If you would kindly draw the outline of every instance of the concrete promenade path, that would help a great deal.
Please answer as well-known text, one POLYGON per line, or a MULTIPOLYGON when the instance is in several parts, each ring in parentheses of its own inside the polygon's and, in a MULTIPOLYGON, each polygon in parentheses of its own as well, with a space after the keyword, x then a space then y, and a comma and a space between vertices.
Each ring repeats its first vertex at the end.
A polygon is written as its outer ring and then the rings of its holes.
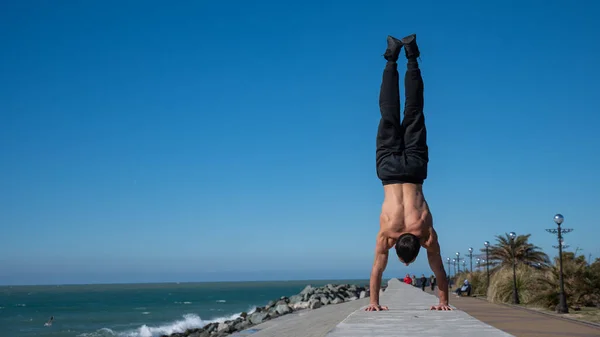
POLYGON ((438 299, 434 296, 425 292, 418 288, 403 283, 396 279, 391 279, 388 283, 388 288, 382 294, 380 298, 380 304, 389 307, 389 311, 371 312, 364 311, 364 306, 352 313, 325 336, 330 337, 377 337, 424 336, 430 337, 457 336, 465 337, 474 336, 497 337, 513 336, 476 319, 461 310, 447 311, 433 311, 429 310, 431 306, 438 303, 438 299))

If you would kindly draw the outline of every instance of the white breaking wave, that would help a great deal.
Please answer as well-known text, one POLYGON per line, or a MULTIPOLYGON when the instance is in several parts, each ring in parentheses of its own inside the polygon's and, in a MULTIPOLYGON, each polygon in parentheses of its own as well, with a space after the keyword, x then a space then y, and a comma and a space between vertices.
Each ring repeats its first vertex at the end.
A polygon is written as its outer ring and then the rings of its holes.
POLYGON ((113 330, 106 328, 102 328, 102 329, 95 331, 97 332, 85 333, 81 334, 76 337, 111 337, 118 336, 113 330))
MULTIPOLYGON (((162 325, 158 326, 153 326, 143 325, 137 329, 121 332, 116 332, 110 329, 105 328, 89 333, 84 333, 77 336, 78 337, 158 337, 162 335, 169 335, 175 333, 181 333, 188 329, 200 328, 211 323, 219 323, 237 319, 241 313, 237 313, 229 316, 220 317, 210 320, 202 320, 197 314, 189 314, 183 315, 183 319, 162 325)), ((251 307, 248 313, 253 313, 256 309, 256 307, 251 307)))
POLYGON ((168 335, 179 332, 182 332, 188 329, 199 328, 209 323, 204 323, 200 317, 194 314, 187 314, 183 316, 184 320, 179 320, 169 324, 155 327, 144 325, 135 330, 121 333, 118 334, 119 337, 155 337, 163 335, 168 335))

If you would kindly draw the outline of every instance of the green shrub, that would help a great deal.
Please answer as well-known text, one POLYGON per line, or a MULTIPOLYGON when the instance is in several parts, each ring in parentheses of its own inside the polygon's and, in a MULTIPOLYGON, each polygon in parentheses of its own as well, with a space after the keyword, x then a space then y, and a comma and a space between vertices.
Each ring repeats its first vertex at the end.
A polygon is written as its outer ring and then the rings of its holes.
MULTIPOLYGON (((516 271, 517 287, 520 303, 525 304, 532 303, 532 301, 540 293, 541 285, 539 281, 543 275, 543 271, 522 264, 518 266, 516 271)), ((498 303, 512 303, 513 299, 513 272, 512 268, 508 266, 501 267, 491 276, 490 285, 488 293, 488 300, 498 303)))
MULTIPOLYGON (((600 298, 600 262, 597 261, 590 265, 587 264, 584 256, 575 257, 570 251, 563 254, 563 265, 564 287, 568 305, 580 307, 585 306, 598 306, 600 298)), ((558 257, 556 257, 554 265, 546 270, 538 280, 540 287, 539 292, 533 300, 534 303, 547 308, 554 309, 559 302, 559 295, 560 285, 559 280, 560 270, 558 257)))

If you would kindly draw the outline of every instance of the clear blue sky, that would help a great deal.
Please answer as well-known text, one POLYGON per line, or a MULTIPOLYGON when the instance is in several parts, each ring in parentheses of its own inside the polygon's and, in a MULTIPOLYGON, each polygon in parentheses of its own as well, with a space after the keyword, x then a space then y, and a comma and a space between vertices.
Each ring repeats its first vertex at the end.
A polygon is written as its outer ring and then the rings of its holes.
MULTIPOLYGON (((600 52, 599 3, 592 1, 365 1, 359 2, 337 1, 175 1, 4 1, 0 11, 0 283, 44 283, 167 281, 280 278, 369 278, 383 190, 375 172, 375 135, 379 117, 378 98, 386 36, 417 33, 421 49, 431 161, 425 192, 431 206, 444 257, 475 247, 503 232, 532 233, 531 240, 554 257, 555 238, 543 230, 553 227, 553 214, 564 213, 566 226, 577 229, 566 237, 566 244, 594 257, 600 256, 598 213, 600 202, 600 106, 599 102, 600 52)), ((391 258, 385 277, 429 272, 424 252, 409 269, 391 258)))

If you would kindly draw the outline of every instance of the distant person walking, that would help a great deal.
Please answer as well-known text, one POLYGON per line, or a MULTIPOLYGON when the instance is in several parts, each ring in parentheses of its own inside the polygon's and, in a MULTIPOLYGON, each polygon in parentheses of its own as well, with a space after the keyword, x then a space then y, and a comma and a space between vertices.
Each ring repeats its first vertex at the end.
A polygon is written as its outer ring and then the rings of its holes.
POLYGON ((431 275, 430 279, 430 283, 431 291, 434 291, 436 284, 436 279, 434 275, 431 275))
POLYGON ((406 274, 405 278, 403 280, 404 283, 410 285, 412 284, 412 280, 409 274, 406 274))
POLYGON ((411 284, 416 287, 417 285, 417 279, 415 275, 413 273, 412 278, 412 282, 411 284))
POLYGON ((422 291, 424 291, 427 284, 427 279, 424 275, 423 273, 420 279, 420 284, 422 291))

